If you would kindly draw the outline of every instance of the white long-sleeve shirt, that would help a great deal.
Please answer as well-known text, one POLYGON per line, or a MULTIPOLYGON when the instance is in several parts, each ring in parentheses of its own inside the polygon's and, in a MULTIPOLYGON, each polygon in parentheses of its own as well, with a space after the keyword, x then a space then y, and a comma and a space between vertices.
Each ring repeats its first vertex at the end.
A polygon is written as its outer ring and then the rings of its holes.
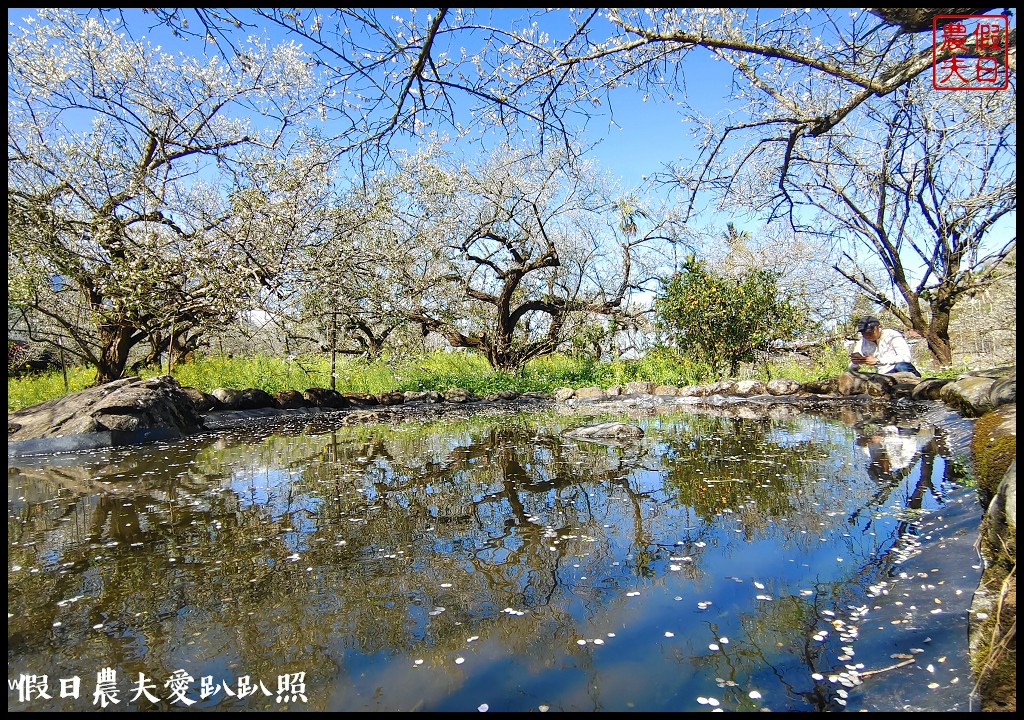
MULTIPOLYGON (((891 373, 898 362, 913 362, 912 352, 909 345, 901 333, 893 329, 883 327, 877 344, 862 337, 853 345, 853 351, 859 352, 865 356, 874 356, 877 362, 875 366, 879 373, 891 373)), ((857 365, 851 363, 850 369, 860 369, 857 365)))

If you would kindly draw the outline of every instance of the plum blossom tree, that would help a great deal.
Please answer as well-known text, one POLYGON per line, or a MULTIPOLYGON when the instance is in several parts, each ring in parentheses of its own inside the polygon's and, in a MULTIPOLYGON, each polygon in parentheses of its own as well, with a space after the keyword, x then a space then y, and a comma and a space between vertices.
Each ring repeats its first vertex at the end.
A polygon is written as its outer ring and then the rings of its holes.
POLYGON ((408 319, 445 337, 452 346, 478 349, 496 369, 517 370, 529 359, 554 352, 567 342, 571 329, 596 316, 623 317, 630 296, 652 277, 653 266, 669 244, 680 242, 685 230, 671 210, 647 208, 634 198, 616 198, 592 168, 575 165, 561 152, 540 153, 501 148, 475 166, 447 164, 434 157, 415 155, 404 165, 401 183, 409 195, 395 205, 409 216, 405 222, 416 239, 407 246, 416 248, 420 257, 407 264, 415 270, 407 285, 408 319))
POLYGON ((161 329, 194 327, 231 316, 257 286, 269 284, 302 225, 309 225, 324 183, 324 163, 315 153, 283 153, 286 130, 308 111, 311 74, 305 57, 290 43, 273 48, 257 43, 247 45, 228 62, 173 56, 125 36, 114 23, 64 10, 39 10, 35 21, 10 30, 8 64, 8 128, 9 306, 37 328, 56 328, 72 340, 77 355, 96 367, 96 384, 121 377, 131 348, 161 329))

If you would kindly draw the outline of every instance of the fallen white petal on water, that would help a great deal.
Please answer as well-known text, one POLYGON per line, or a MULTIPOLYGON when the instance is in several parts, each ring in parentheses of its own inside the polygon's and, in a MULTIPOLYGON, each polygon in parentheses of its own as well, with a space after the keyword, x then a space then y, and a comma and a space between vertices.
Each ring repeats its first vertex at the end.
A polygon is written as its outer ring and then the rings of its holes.
POLYGON ((587 641, 584 639, 580 639, 576 641, 577 645, 583 646, 586 645, 587 641))
POLYGON ((457 664, 461 664, 465 662, 465 658, 460 656, 455 659, 455 663, 457 664))
POLYGON ((935 673, 935 668, 933 664, 929 664, 926 666, 926 670, 931 673, 935 673))
POLYGON ((825 677, 821 674, 816 672, 811 675, 812 679, 817 680, 821 680, 825 677))
POLYGON ((467 642, 472 642, 479 639, 479 636, 475 636, 475 635, 468 638, 467 637, 467 642))
POLYGON ((424 660, 422 659, 417 659, 414 661, 414 665, 422 665, 424 662, 424 660))
POLYGON ((708 704, 708 698, 701 696, 696 697, 698 703, 704 705, 708 704))
POLYGON ((710 643, 708 646, 709 650, 716 651, 720 649, 719 645, 714 643, 710 643))
POLYGON ((765 585, 764 584, 757 581, 756 581, 752 584, 758 589, 764 589, 765 585))
POLYGON ((638 591, 632 591, 626 593, 627 597, 637 596, 641 593, 638 591))
POLYGON ((673 571, 677 571, 681 570, 681 566, 677 564, 670 564, 669 569, 673 571))
POLYGON ((930 689, 935 689, 940 687, 940 684, 936 682, 931 682, 933 683, 929 683, 927 687, 930 689))
POLYGON ((481 712, 487 712, 489 708, 489 704, 484 703, 477 707, 477 709, 481 712))
POLYGON ((752 699, 761 699, 762 696, 760 692, 753 690, 747 695, 752 699))
POLYGON ((604 644, 604 640, 600 638, 597 638, 592 641, 595 644, 600 645, 604 644))
POLYGON ((722 644, 728 644, 730 640, 726 637, 720 637, 718 641, 722 644))
POLYGON ((550 709, 548 705, 539 705, 538 708, 540 712, 546 712, 550 709))
POLYGON ((92 629, 97 630, 102 629, 103 627, 103 623, 94 625, 92 629))
POLYGON ((674 633, 670 631, 666 631, 664 634, 665 637, 670 637, 668 638, 674 637, 674 633))

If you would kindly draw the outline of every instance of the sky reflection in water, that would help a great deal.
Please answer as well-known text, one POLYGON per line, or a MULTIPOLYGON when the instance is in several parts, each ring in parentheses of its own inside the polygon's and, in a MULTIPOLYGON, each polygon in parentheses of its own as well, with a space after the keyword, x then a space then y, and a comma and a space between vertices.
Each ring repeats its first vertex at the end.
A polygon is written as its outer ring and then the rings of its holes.
POLYGON ((961 486, 937 430, 853 425, 810 415, 763 422, 689 413, 632 420, 647 433, 641 441, 608 445, 563 438, 581 419, 538 414, 430 424, 265 430, 256 437, 225 433, 175 443, 9 464, 9 682, 24 674, 47 675, 52 699, 23 702, 9 689, 9 709, 92 710, 97 671, 115 669, 121 709, 152 708, 144 698, 130 701, 142 672, 166 709, 174 671, 185 670, 191 709, 270 709, 366 711, 623 711, 969 709, 966 614, 981 567, 971 548, 981 516, 975 494, 961 486), (306 698, 278 702, 279 678, 299 673, 306 698), (60 698, 59 678, 81 677, 81 698, 60 698), (267 688, 240 699, 237 682, 244 677, 267 688))

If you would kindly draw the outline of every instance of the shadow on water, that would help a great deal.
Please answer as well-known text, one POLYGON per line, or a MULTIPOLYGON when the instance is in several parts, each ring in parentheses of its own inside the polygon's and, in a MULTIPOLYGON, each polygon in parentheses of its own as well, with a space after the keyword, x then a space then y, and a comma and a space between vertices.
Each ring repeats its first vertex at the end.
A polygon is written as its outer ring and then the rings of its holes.
POLYGON ((582 420, 541 413, 388 426, 265 428, 249 435, 231 431, 167 444, 18 461, 9 467, 9 710, 168 709, 271 709, 361 711, 430 711, 969 710, 972 680, 967 657, 967 609, 982 568, 972 548, 981 514, 973 489, 964 487, 939 428, 882 423, 867 417, 744 420, 707 414, 666 414, 630 420, 646 431, 639 441, 600 444, 565 437, 582 420))

